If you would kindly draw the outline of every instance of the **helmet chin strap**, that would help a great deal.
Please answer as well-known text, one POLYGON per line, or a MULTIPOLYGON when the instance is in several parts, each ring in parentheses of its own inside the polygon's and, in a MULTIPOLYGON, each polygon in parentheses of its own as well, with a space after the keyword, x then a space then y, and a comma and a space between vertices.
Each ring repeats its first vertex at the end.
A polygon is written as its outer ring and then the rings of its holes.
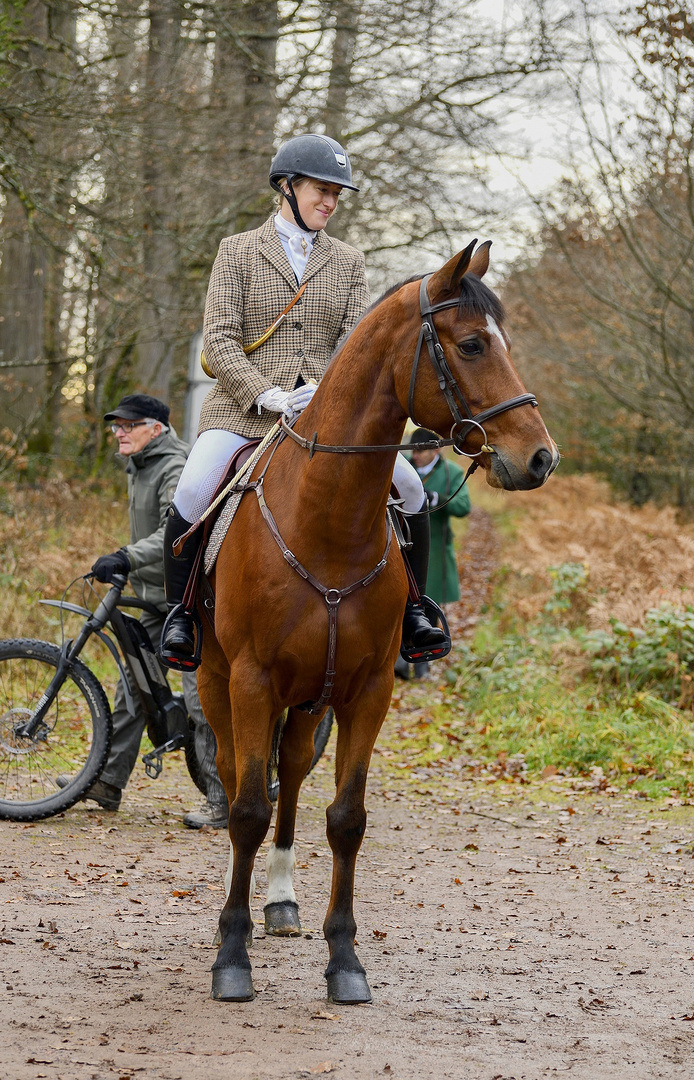
POLYGON ((307 232, 311 231, 303 220, 299 211, 296 195, 290 179, 286 177, 286 182, 290 191, 281 191, 289 204, 296 222, 300 227, 307 232))

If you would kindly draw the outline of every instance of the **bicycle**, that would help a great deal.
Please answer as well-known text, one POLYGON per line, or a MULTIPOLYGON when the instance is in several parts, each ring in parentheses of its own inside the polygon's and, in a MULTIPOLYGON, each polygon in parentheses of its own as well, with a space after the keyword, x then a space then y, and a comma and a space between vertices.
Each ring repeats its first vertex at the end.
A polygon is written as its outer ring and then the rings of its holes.
MULTIPOLYGON (((134 709, 133 687, 145 715, 147 732, 154 748, 141 757, 148 777, 157 778, 162 772, 164 755, 183 748, 189 775, 203 795, 207 795, 195 749, 194 728, 182 694, 172 692, 148 634, 138 619, 120 610, 130 607, 161 615, 154 605, 137 597, 122 595, 128 577, 114 574, 111 587, 93 612, 87 607, 67 602, 63 600, 43 600, 39 603, 61 609, 61 627, 66 610, 86 617, 75 640, 64 638, 61 646, 40 640, 19 638, 0 641, 0 820, 35 821, 61 813, 76 804, 99 777, 108 758, 112 734, 111 708, 105 692, 95 673, 78 657, 93 634, 106 645, 118 668, 128 709, 134 709), (70 777, 65 787, 57 787, 55 778, 61 773, 70 777), (108 623, 116 642, 105 632, 108 623)), ((316 728, 312 769, 320 757, 329 738, 333 718, 331 709, 316 728)), ((268 797, 278 797, 275 755, 268 766, 268 797)), ((91 573, 81 579, 89 583, 91 573)))

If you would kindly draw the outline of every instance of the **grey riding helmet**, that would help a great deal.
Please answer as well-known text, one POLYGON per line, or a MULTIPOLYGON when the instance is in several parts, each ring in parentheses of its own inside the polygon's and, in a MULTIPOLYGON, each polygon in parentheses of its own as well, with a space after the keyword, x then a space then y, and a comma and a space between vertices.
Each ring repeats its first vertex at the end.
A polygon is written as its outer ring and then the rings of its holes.
POLYGON ((285 196, 300 227, 308 231, 300 216, 293 187, 293 182, 304 177, 336 184, 354 191, 360 190, 352 182, 351 166, 348 155, 340 143, 324 135, 308 134, 293 137, 281 146, 272 161, 269 176, 271 186, 285 196), (279 182, 282 179, 286 179, 289 187, 289 194, 281 189, 279 182))

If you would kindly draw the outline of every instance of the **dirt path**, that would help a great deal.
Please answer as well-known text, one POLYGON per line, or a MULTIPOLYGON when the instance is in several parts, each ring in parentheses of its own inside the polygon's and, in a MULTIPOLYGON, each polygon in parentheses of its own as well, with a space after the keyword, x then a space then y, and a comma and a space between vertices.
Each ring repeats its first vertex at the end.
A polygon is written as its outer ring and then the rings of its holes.
MULTIPOLYGON (((228 838, 211 830, 193 834, 180 825, 181 812, 198 798, 180 763, 169 761, 162 780, 151 782, 138 773, 117 815, 77 807, 62 817, 31 826, 0 824, 0 1076, 9 1080, 137 1080, 272 1080, 332 1073, 347 1078, 527 1080, 567 1072, 579 1079, 691 1077, 694 1048, 694 829, 689 806, 656 806, 629 796, 573 789, 557 778, 541 786, 463 781, 451 766, 410 772, 405 757, 375 754, 368 790, 369 827, 358 865, 356 898, 359 950, 374 993, 373 1007, 328 1006, 322 976, 327 956, 320 929, 329 891, 330 859, 324 832, 324 807, 330 799, 334 743, 306 784, 300 806, 297 883, 305 935, 295 940, 266 939, 260 930, 252 950, 257 1000, 244 1006, 216 1004, 208 998, 213 935, 222 901, 228 838)), ((458 608, 458 632, 470 626, 487 594, 496 538, 482 510, 474 517, 466 557, 478 600, 458 608)), ((424 682, 399 688, 398 725, 408 709, 418 710, 433 684, 424 682)), ((253 919, 262 928, 263 860, 253 919)))
MULTIPOLYGON (((0 878, 1 999, 0 1074, 10 1080, 46 1077, 79 1080, 144 1076, 158 1080, 262 1080, 333 1072, 348 1078, 399 1077, 533 1078, 566 1071, 579 1078, 628 1075, 634 1078, 690 1076, 694 1041, 694 913, 691 809, 682 806, 665 813, 632 798, 496 785, 493 791, 443 775, 421 782, 376 759, 370 783, 368 831, 357 873, 358 948, 374 993, 373 1007, 339 1007, 326 1004, 322 974, 327 955, 320 929, 328 892, 330 865, 323 824, 330 786, 330 757, 306 783, 300 818, 298 888, 306 935, 294 941, 257 937, 252 950, 257 1001, 244 1006, 215 1004, 208 998, 213 935, 221 903, 227 840, 219 833, 192 834, 178 824, 182 806, 196 803, 192 786, 174 766, 158 784, 144 780, 129 792, 118 816, 74 808, 65 817, 27 827, 2 824, 0 878)), ((263 872, 253 918, 262 926, 263 872)))

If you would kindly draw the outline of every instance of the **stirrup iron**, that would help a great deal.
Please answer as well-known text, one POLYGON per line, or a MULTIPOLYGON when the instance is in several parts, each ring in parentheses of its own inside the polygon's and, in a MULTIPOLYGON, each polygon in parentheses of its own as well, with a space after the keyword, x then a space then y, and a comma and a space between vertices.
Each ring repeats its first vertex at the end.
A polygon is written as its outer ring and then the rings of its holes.
POLYGON ((170 669, 183 672, 189 672, 197 669, 200 665, 203 633, 201 621, 196 611, 187 610, 183 603, 179 603, 169 611, 163 626, 161 636, 162 644, 157 655, 164 666, 170 669), (163 643, 172 620, 182 614, 191 619, 195 629, 195 646, 193 654, 180 654, 171 649, 164 650, 163 643))
POLYGON ((445 636, 445 641, 440 645, 433 647, 417 647, 407 648, 404 643, 401 644, 400 653, 401 657, 409 663, 423 663, 444 658, 450 653, 452 645, 450 630, 445 614, 439 606, 427 595, 421 593, 420 600, 427 617, 433 626, 439 625, 445 636))

